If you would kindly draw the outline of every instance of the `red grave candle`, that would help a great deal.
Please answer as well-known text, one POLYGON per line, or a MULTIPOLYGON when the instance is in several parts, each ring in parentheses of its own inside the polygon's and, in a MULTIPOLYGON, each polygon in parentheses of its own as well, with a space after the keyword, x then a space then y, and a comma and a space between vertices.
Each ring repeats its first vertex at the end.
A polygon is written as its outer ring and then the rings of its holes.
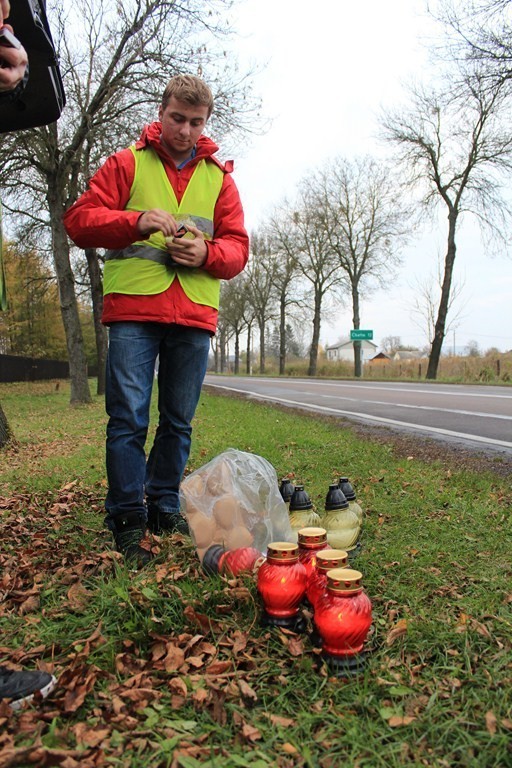
POLYGON ((317 552, 316 559, 316 567, 308 582, 306 595, 310 604, 314 608, 318 599, 326 592, 327 584, 327 571, 339 568, 346 568, 348 560, 348 555, 346 551, 338 549, 328 549, 317 552))
POLYGON ((265 607, 265 623, 277 626, 293 627, 299 613, 299 606, 305 594, 307 581, 306 569, 303 564, 299 562, 299 550, 297 544, 288 542, 273 542, 268 545, 267 558, 258 570, 257 587, 265 607))
POLYGON ((254 572, 265 559, 261 552, 257 549, 252 547, 242 547, 224 553, 221 557, 219 563, 219 572, 226 575, 237 576, 241 573, 246 572, 254 572))
POLYGON ((327 534, 326 529, 319 527, 305 527, 298 530, 299 561, 305 566, 307 575, 309 580, 315 571, 317 552, 332 548, 327 542, 327 534))
POLYGON ((218 544, 213 544, 208 548, 204 554, 202 562, 203 569, 208 575, 217 574, 221 574, 229 576, 237 576, 241 573, 246 572, 251 572, 255 573, 265 558, 261 551, 253 547, 243 547, 232 550, 227 550, 222 546, 218 544))
POLYGON ((361 572, 350 569, 334 569, 327 572, 327 588, 325 594, 318 599, 315 606, 314 622, 322 641, 322 652, 328 663, 339 676, 353 675, 359 673, 364 665, 363 646, 371 625, 372 611, 370 599, 363 590, 361 572))

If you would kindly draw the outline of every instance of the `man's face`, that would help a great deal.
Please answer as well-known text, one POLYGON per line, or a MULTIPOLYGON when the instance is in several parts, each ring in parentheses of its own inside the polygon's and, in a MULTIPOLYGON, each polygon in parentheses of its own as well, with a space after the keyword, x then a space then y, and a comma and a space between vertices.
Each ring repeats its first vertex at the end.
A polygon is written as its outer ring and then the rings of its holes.
POLYGON ((162 142, 174 160, 180 162, 188 158, 192 150, 205 127, 208 117, 208 107, 201 105, 194 106, 178 100, 172 95, 165 108, 160 107, 159 118, 162 124, 162 142))

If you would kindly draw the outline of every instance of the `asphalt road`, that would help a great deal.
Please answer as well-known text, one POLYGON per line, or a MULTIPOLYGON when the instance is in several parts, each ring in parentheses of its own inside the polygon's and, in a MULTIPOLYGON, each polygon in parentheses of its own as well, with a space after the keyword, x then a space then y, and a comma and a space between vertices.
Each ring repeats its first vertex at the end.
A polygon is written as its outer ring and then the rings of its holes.
POLYGON ((245 377, 208 374, 205 380, 207 385, 249 397, 328 415, 414 433, 486 452, 496 452, 512 456, 512 388, 491 386, 445 385, 432 382, 425 383, 328 381, 316 379, 301 379, 245 377))

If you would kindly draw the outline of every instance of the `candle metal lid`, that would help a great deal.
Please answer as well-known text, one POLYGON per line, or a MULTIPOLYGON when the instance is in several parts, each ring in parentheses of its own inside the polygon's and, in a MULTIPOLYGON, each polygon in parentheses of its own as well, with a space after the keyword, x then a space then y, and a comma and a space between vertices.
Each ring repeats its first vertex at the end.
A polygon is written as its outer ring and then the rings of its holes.
POLYGON ((327 571, 327 589, 338 594, 353 594, 361 591, 363 587, 361 582, 362 578, 362 573, 356 570, 341 568, 336 568, 327 571))
POLYGON ((343 568, 349 556, 345 550, 337 549, 332 549, 330 550, 322 550, 316 554, 317 568, 326 571, 343 568))
POLYGON ((319 527, 307 527, 299 529, 298 533, 298 543, 301 547, 314 548, 320 545, 327 543, 327 533, 326 529, 319 527))
POLYGON ((298 560, 299 553, 298 544, 289 542, 272 542, 268 545, 267 554, 267 560, 274 563, 285 562, 292 562, 298 560))

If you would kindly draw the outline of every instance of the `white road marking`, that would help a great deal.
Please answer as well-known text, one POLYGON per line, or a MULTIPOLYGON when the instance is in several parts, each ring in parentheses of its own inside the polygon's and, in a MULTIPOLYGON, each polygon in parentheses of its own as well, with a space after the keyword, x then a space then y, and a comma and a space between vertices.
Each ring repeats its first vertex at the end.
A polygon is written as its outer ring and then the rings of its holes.
MULTIPOLYGON (((441 390, 438 385, 434 385, 430 388, 421 389, 412 385, 407 389, 407 382, 400 386, 392 386, 386 387, 375 384, 356 384, 348 382, 332 381, 316 381, 315 384, 322 387, 333 387, 350 388, 359 387, 363 390, 368 390, 393 391, 434 395, 465 397, 480 397, 494 399, 512 399, 512 389, 509 393, 499 394, 491 394, 479 391, 479 387, 475 387, 475 392, 462 392, 450 388, 446 390, 441 390)), ((251 377, 251 381, 260 381, 268 384, 272 382, 272 379, 264 378, 251 377)), ((295 383, 299 383, 301 379, 292 379, 295 383)))
POLYGON ((362 413, 306 403, 268 395, 264 395, 250 390, 240 389, 221 384, 212 383, 208 380, 207 385, 247 395, 258 399, 277 402, 294 406, 298 406, 315 411, 316 410, 347 416, 354 416, 359 418, 392 426, 400 426, 406 428, 474 441, 476 442, 499 446, 508 448, 512 448, 512 442, 497 440, 467 433, 462 433, 435 427, 430 427, 382 417, 372 416, 362 413))
MULTIPOLYGON (((512 420, 512 416, 504 415, 500 415, 489 413, 437 407, 433 406, 416 405, 400 403, 392 403, 385 401, 370 400, 361 398, 350 398, 341 396, 320 394, 321 398, 334 398, 339 400, 343 400, 351 402, 361 402, 378 405, 431 411, 483 417, 488 418, 508 420, 512 420)), ((300 394, 310 395, 317 398, 317 393, 311 392, 304 392, 300 394)))

